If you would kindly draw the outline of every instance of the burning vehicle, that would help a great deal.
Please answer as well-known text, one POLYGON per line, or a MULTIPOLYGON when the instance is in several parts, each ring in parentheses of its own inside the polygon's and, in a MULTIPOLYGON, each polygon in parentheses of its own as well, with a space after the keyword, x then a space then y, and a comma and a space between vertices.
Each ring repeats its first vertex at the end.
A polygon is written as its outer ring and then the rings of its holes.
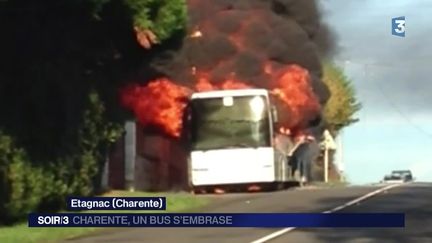
POLYGON ((229 185, 247 185, 248 189, 259 188, 261 184, 268 184, 277 183, 281 186, 290 179, 291 171, 285 155, 275 148, 275 133, 274 128, 277 121, 276 109, 272 105, 268 91, 264 89, 244 89, 242 90, 226 90, 194 93, 191 98, 186 125, 188 133, 190 147, 189 168, 190 185, 196 192, 201 188, 208 188, 229 185))

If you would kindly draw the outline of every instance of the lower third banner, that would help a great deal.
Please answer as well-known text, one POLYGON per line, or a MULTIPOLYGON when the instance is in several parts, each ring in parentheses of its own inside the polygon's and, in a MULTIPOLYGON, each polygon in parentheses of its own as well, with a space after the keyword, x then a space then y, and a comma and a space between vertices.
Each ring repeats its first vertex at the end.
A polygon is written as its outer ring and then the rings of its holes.
POLYGON ((405 227, 405 218, 404 214, 398 213, 356 213, 325 214, 323 213, 264 213, 204 214, 179 214, 173 213, 153 214, 95 213, 97 214, 83 213, 73 213, 41 214, 31 213, 28 217, 28 226, 31 227, 405 227))

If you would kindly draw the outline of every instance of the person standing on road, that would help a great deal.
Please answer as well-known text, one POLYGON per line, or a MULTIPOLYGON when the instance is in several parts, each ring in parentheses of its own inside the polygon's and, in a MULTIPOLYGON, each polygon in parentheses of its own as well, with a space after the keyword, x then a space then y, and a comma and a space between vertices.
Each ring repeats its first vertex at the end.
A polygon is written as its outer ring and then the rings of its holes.
POLYGON ((304 155, 306 148, 305 144, 306 140, 304 135, 300 135, 302 136, 297 137, 296 145, 294 147, 291 151, 290 154, 290 163, 293 169, 293 175, 295 179, 296 180, 300 180, 301 182, 301 179, 304 174, 304 165, 303 167, 304 161, 304 155))
POLYGON ((299 179, 302 184, 312 180, 312 164, 315 162, 319 155, 320 149, 319 151, 319 146, 314 137, 310 135, 306 136, 307 135, 301 135, 299 139, 297 147, 292 154, 292 163, 294 164, 297 174, 296 179, 299 179))

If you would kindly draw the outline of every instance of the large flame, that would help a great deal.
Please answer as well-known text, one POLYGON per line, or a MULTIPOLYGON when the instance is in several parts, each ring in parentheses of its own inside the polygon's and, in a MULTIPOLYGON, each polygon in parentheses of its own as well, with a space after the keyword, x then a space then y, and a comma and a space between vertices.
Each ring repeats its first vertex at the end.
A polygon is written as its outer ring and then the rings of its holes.
POLYGON ((122 90, 121 95, 122 104, 132 110, 140 123, 144 126, 155 126, 160 128, 169 135, 175 137, 179 137, 181 131, 183 111, 186 105, 186 101, 191 92, 190 90, 185 87, 179 86, 166 79, 160 79, 151 82, 146 86, 141 86, 136 84, 128 86, 122 90))
POLYGON ((281 70, 277 74, 273 74, 274 87, 271 92, 283 102, 283 110, 287 113, 287 117, 283 122, 285 127, 292 128, 301 128, 307 125, 306 123, 308 122, 319 114, 321 107, 318 100, 311 87, 309 74, 306 70, 297 65, 290 65, 281 70))
POLYGON ((207 78, 202 78, 202 77, 198 79, 198 81, 195 86, 195 90, 199 92, 209 91, 216 90, 226 90, 239 89, 243 89, 252 88, 252 86, 246 84, 246 83, 232 79, 228 79, 216 85, 211 83, 207 78))
MULTIPOLYGON (((139 122, 145 126, 156 126, 161 128, 164 132, 173 137, 180 137, 182 126, 182 118, 187 99, 192 91, 200 92, 205 91, 254 88, 253 86, 241 81, 235 79, 235 75, 218 84, 211 83, 204 73, 199 73, 196 78, 196 83, 193 90, 182 86, 180 86, 165 78, 153 81, 146 86, 134 85, 128 86, 122 90, 122 104, 134 112, 139 122)), ((269 72, 273 78, 273 84, 274 88, 270 91, 284 106, 280 108, 287 118, 281 121, 281 126, 287 129, 302 127, 308 120, 319 112, 320 108, 318 100, 311 89, 309 76, 306 70, 297 65, 288 66, 276 73, 269 72)))

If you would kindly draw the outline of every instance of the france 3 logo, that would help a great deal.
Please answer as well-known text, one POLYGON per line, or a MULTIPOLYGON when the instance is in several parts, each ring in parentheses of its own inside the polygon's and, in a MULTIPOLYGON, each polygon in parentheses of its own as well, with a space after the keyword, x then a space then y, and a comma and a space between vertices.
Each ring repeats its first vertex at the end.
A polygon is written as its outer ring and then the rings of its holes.
POLYGON ((396 17, 392 18, 392 35, 400 37, 405 37, 406 27, 405 25, 406 21, 405 16, 399 16, 401 17, 396 17))

